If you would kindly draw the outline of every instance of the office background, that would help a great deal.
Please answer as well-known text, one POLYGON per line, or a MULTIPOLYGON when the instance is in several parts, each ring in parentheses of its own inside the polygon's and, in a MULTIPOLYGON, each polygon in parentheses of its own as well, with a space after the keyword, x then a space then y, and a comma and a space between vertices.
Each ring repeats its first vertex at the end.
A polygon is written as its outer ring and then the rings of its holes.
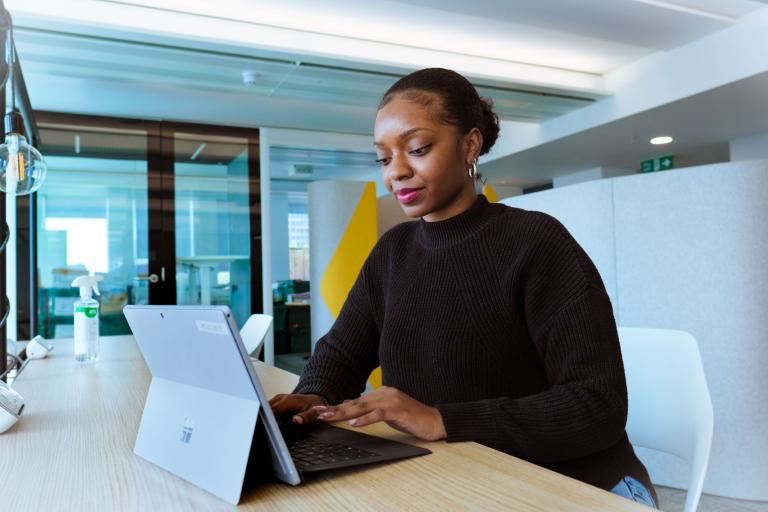
POLYGON ((768 501, 768 478, 760 463, 768 458, 768 445, 755 429, 768 419, 764 397, 766 353, 764 245, 760 225, 768 150, 768 5, 758 0, 480 1, 469 3, 430 0, 310 2, 306 0, 195 2, 184 1, 6 0, 14 19, 14 35, 49 168, 48 181, 31 201, 20 200, 15 207, 17 236, 7 275, 19 276, 8 288, 15 301, 8 337, 22 340, 37 332, 51 338, 71 336, 72 278, 85 272, 104 274, 101 322, 103 334, 128 333, 121 309, 126 303, 229 304, 241 325, 251 313, 264 311, 276 317, 262 357, 299 372, 323 326, 312 324, 309 304, 320 284, 311 269, 310 182, 374 182, 379 197, 377 234, 402 219, 386 196, 371 146, 373 121, 381 92, 411 69, 440 65, 468 75, 481 95, 492 98, 502 119, 501 139, 479 165, 498 197, 508 204, 551 212, 565 223, 595 261, 607 286, 620 325, 681 328, 697 336, 713 395, 716 422, 712 461, 705 492, 741 499, 768 501), (652 145, 651 137, 671 135, 670 145, 652 145), (23 262, 32 251, 34 265, 23 262))

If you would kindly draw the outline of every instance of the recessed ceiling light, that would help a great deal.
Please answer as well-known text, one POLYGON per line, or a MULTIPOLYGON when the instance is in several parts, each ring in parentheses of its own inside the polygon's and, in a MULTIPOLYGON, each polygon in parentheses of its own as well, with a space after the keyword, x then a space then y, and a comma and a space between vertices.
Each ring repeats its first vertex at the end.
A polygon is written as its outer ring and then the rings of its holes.
POLYGON ((650 143, 656 145, 662 145, 671 143, 674 139, 670 136, 658 136, 658 137, 651 138, 650 143))

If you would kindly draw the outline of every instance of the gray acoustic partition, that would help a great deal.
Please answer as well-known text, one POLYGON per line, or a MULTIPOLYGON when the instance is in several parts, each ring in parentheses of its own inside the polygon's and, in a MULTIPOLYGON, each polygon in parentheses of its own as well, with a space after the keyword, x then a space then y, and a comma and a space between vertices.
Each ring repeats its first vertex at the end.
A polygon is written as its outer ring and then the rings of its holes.
POLYGON ((611 180, 597 180, 513 197, 501 200, 502 203, 528 210, 544 211, 558 219, 568 230, 585 250, 593 261, 601 276, 614 308, 614 314, 617 313, 616 275, 612 188, 611 180))
MULTIPOLYGON (((613 301, 615 317, 621 326, 681 329, 690 332, 698 341, 713 403, 715 423, 712 451, 704 492, 750 500, 768 500, 768 437, 763 430, 768 421, 768 230, 764 224, 768 214, 768 161, 726 163, 588 182, 505 200, 506 204, 550 213, 564 224, 594 260, 608 288, 612 273, 615 279, 613 301)), ((638 449, 655 483, 685 488, 688 466, 674 456, 638 449)))

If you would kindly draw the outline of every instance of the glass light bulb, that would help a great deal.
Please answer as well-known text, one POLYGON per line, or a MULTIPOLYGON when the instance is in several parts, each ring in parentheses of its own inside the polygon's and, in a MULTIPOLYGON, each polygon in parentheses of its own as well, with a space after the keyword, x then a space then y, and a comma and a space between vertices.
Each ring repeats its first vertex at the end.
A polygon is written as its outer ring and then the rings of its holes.
POLYGON ((34 192, 39 189, 45 179, 47 172, 47 167, 40 152, 28 143, 22 135, 15 133, 8 133, 4 143, 0 145, 0 191, 18 195, 26 195, 34 192))

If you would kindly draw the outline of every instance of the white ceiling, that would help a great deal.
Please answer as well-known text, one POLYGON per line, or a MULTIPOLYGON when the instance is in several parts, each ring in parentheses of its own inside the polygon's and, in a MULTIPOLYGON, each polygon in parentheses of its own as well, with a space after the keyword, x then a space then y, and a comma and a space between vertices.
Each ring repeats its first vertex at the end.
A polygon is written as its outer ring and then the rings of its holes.
MULTIPOLYGON (((84 11, 87 5, 110 7, 141 6, 145 14, 180 16, 178 23, 187 21, 184 13, 210 20, 236 20, 240 23, 346 36, 352 41, 365 40, 393 43, 403 54, 414 48, 428 48, 461 55, 475 55, 547 69, 558 69, 598 76, 659 50, 666 51, 732 25, 764 4, 753 0, 673 0, 473 0, 411 0, 363 2, 356 0, 284 0, 280 1, 224 0, 213 2, 198 0, 80 0, 71 16, 85 20, 80 26, 58 25, 29 12, 44 12, 45 0, 7 0, 9 8, 21 11, 15 37, 25 71, 32 83, 39 76, 205 91, 374 109, 382 92, 407 70, 370 62, 320 58, 307 47, 305 55, 263 49, 259 50, 248 44, 222 46, 198 40, 157 42, 157 33, 131 34, 91 21, 99 17, 84 11), (259 81, 251 87, 242 84, 243 71, 257 72, 259 81)), ((473 79, 481 95, 493 98, 502 119, 540 121, 554 118, 589 104, 595 96, 577 88, 557 91, 544 87, 534 88, 528 83, 493 78, 493 65, 483 77, 473 79)), ((356 132, 362 124, 357 123, 346 131, 356 132)))
MULTIPOLYGON (((668 50, 704 36, 728 26, 744 16, 763 6, 759 1, 747 0, 673 0, 669 1, 621 0, 579 0, 563 1, 541 0, 475 0, 468 2, 461 0, 396 0, 403 4, 420 6, 457 13, 475 18, 481 23, 491 20, 495 23, 501 22, 506 24, 550 30, 573 35, 627 45, 632 48, 650 50, 668 50)), ((628 51, 627 58, 633 56, 628 51)))
MULTIPOLYGON (((25 74, 31 77, 42 75, 166 87, 260 96, 375 108, 382 94, 400 75, 388 72, 375 72, 352 68, 343 68, 285 59, 256 57, 244 52, 240 53, 215 51, 54 32, 18 27, 15 31, 16 43, 25 74), (244 85, 243 71, 255 72, 258 78, 254 85, 244 85)), ((536 121, 553 118, 590 103, 592 99, 575 96, 555 95, 520 90, 510 87, 483 85, 481 81, 476 85, 480 94, 493 99, 498 112, 503 118, 536 121)))
MULTIPOLYGON (((60 92, 58 87, 36 87, 34 83, 67 85, 67 96, 89 101, 84 91, 115 87, 115 97, 134 87, 137 95, 151 91, 156 105, 166 96, 190 104, 189 98, 210 98, 247 110, 249 125, 322 130, 324 118, 334 131, 369 134, 379 96, 394 80, 415 68, 438 65, 458 69, 473 81, 482 95, 492 97, 503 119, 548 122, 611 93, 605 76, 649 56, 661 54, 733 26, 765 6, 768 0, 427 0, 280 0, 66 0, 5 0, 16 21, 16 42, 30 90, 55 98, 60 92), (255 86, 242 84, 242 71, 255 71, 259 76, 255 86)), ((491 162, 488 169, 504 172, 509 180, 540 181, 547 174, 596 165, 635 166, 650 149, 629 136, 643 126, 660 127, 665 121, 685 134, 684 124, 696 121, 696 111, 672 107, 633 116, 625 123, 613 123, 491 162)), ((689 141, 678 140, 683 153, 722 154, 723 138, 715 140, 713 126, 694 126, 689 141)), ((132 117, 132 103, 127 102, 104 113, 132 117)), ((733 121, 731 135, 756 123, 733 121)), ((318 166, 323 167, 323 155, 312 155, 318 166)), ((220 124, 242 124, 242 117, 232 123, 223 117, 220 124)), ((187 111, 195 113, 200 105, 188 105, 187 111)), ((152 115, 164 117, 161 107, 152 115)))
MULTIPOLYGON (((65 5, 53 0, 5 0, 16 20, 16 37, 22 63, 30 81, 45 76, 217 92, 314 101, 327 104, 374 108, 382 92, 396 79, 411 70, 414 62, 403 60, 399 67, 381 57, 345 55, 345 47, 365 43, 387 43, 389 49, 403 56, 430 49, 455 59, 458 67, 465 58, 473 58, 475 74, 467 73, 485 96, 493 97, 502 118, 537 121, 551 119, 588 104, 596 95, 602 75, 655 52, 669 50, 728 27, 765 4, 754 0, 503 0, 383 0, 362 2, 358 0, 260 0, 69 0, 65 5), (194 22, 226 31, 260 35, 259 29, 284 29, 287 39, 302 40, 299 36, 337 35, 335 58, 320 55, 315 48, 266 40, 232 39, 223 44, 220 36, 199 29, 193 34, 180 31, 194 22), (534 87, 528 75, 537 71, 559 87, 534 87), (253 88, 242 85, 242 71, 258 72, 259 80, 253 88), (508 67, 523 70, 520 81, 505 73, 508 67), (163 36, 151 22, 162 18, 167 33, 163 36)), ((448 64, 452 61, 431 61, 427 52, 417 67, 448 64)))
POLYGON ((475 0, 383 0, 371 1, 349 0, 283 0, 279 2, 247 0, 220 0, 216 2, 185 0, 102 0, 102 2, 137 5, 164 11, 196 14, 209 17, 342 36, 357 40, 385 42, 408 48, 422 48, 595 74, 603 74, 658 50, 668 50, 730 26, 743 16, 763 6, 762 2, 751 0, 475 0))
POLYGON ((632 116, 519 152, 481 166, 482 170, 494 184, 502 182, 519 186, 526 186, 547 182, 553 177, 597 167, 638 170, 643 160, 674 153, 676 168, 729 160, 729 140, 760 133, 768 133, 768 72, 767 72, 632 116), (671 145, 652 146, 648 140, 657 135, 670 135, 675 139, 671 145))

